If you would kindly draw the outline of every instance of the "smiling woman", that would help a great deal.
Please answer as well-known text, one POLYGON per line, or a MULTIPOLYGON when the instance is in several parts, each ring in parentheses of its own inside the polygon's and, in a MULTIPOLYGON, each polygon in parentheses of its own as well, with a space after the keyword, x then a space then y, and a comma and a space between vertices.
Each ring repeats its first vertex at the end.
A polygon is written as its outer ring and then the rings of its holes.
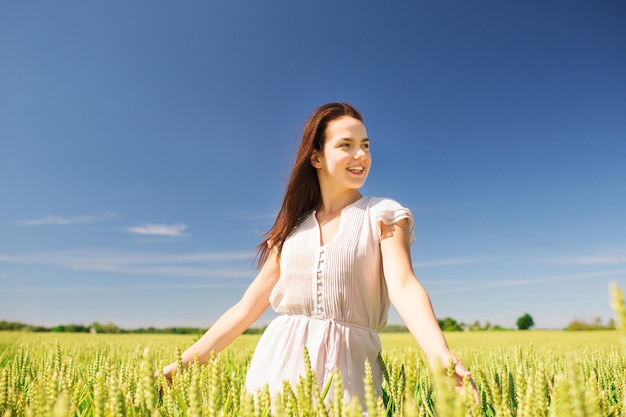
POLYGON ((169 379, 179 366, 187 367, 196 357, 203 363, 230 344, 270 306, 280 314, 268 327, 258 343, 247 374, 246 388, 254 394, 268 386, 270 394, 275 397, 284 389, 286 382, 295 386, 307 368, 309 359, 319 389, 328 384, 338 370, 343 383, 327 400, 338 394, 345 401, 365 397, 366 391, 364 381, 369 365, 377 392, 382 395, 381 343, 378 333, 386 324, 390 301, 394 304, 409 329, 431 361, 444 367, 451 365, 457 385, 470 376, 464 365, 451 353, 435 318, 428 295, 413 273, 409 247, 413 241, 413 218, 410 211, 392 199, 362 196, 359 190, 365 182, 371 167, 370 142, 361 114, 351 105, 344 103, 329 103, 318 108, 306 124, 294 166, 277 219, 259 247, 260 271, 239 302, 227 311, 204 336, 182 354, 181 360, 165 366, 162 374, 169 379))

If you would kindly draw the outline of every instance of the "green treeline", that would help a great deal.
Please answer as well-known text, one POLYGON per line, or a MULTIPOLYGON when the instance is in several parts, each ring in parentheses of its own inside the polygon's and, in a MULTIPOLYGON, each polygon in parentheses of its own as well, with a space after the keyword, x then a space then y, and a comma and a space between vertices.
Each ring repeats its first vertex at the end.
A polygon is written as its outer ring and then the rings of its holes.
MULTIPOLYGON (((133 329, 127 329, 121 328, 113 323, 102 324, 95 322, 90 325, 69 324, 50 327, 38 326, 17 322, 0 321, 0 331, 50 332, 73 333, 118 334, 192 334, 196 335, 204 333, 206 329, 190 327, 177 327, 157 328, 153 327, 133 329)), ((499 326, 491 326, 488 322, 481 326, 476 322, 470 326, 448 317, 444 319, 438 319, 438 323, 442 330, 447 331, 482 330, 504 330, 499 326)), ((389 324, 379 332, 384 333, 397 333, 408 332, 407 327, 402 325, 389 324)), ((243 334, 262 334, 267 326, 259 328, 248 328, 243 334)))
POLYGON ((59 325, 51 327, 38 326, 17 322, 0 321, 0 331, 51 332, 76 333, 93 333, 116 334, 132 333, 135 334, 194 334, 203 333, 207 329, 188 327, 176 327, 158 328, 150 327, 146 328, 128 329, 121 328, 113 323, 102 324, 95 322, 88 326, 76 324, 59 325))
MULTIPOLYGON (((183 335, 188 334, 199 335, 205 332, 206 328, 184 327, 174 327, 158 328, 152 327, 132 329, 121 328, 113 323, 102 324, 95 322, 90 325, 70 324, 48 327, 32 325, 19 322, 0 321, 0 331, 48 332, 75 333, 116 334, 178 334, 183 335)), ((437 320, 440 327, 444 332, 465 331, 487 331, 510 330, 497 325, 492 325, 488 320, 482 324, 477 320, 471 324, 460 322, 450 317, 437 320)), ((586 330, 606 330, 615 329, 615 322, 612 318, 604 325, 599 317, 589 324, 583 320, 576 319, 569 323, 564 329, 573 331, 586 330)), ((397 333, 408 332, 406 326, 401 325, 389 324, 379 332, 384 333, 397 333)), ((243 334, 262 334, 267 326, 259 328, 248 328, 243 334)))

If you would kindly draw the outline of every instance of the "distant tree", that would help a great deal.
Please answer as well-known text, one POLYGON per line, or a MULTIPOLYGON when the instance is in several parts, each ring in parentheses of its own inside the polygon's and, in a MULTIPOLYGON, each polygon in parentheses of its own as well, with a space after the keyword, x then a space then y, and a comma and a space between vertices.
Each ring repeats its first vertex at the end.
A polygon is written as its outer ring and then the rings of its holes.
POLYGON ((594 330, 610 330, 615 329, 615 320, 611 318, 606 325, 602 324, 602 317, 596 317, 591 324, 581 319, 575 319, 566 326, 565 330, 573 331, 594 330))
POLYGON ((527 330, 534 326, 534 321, 532 317, 527 313, 517 319, 517 325, 519 330, 527 330))
POLYGON ((469 330, 474 331, 481 330, 481 328, 479 320, 475 320, 475 322, 474 323, 470 325, 469 330))
POLYGON ((602 318, 599 316, 596 316, 592 325, 593 327, 598 328, 603 328, 602 322, 602 318))
POLYGON ((261 334, 266 330, 267 326, 268 325, 265 325, 260 328, 249 328, 244 331, 244 334, 261 334))
POLYGON ((104 325, 97 322, 93 322, 95 323, 92 323, 91 328, 93 333, 120 333, 121 329, 117 327, 114 323, 110 322, 105 324, 104 325))
POLYGON ((586 328, 586 324, 578 319, 574 319, 573 321, 569 323, 565 329, 566 330, 572 331, 576 331, 585 330, 586 328))
POLYGON ((407 332, 409 331, 407 327, 402 325, 393 324, 389 324, 379 331, 381 333, 402 333, 407 332))
POLYGON ((0 321, 0 330, 7 330, 12 331, 23 330, 28 327, 26 326, 28 325, 18 322, 14 322, 0 321))
POLYGON ((43 326, 28 326, 28 331, 35 332, 49 332, 50 330, 50 329, 43 326))
POLYGON ((490 322, 491 321, 486 321, 483 327, 484 330, 490 330, 492 326, 490 322))
POLYGON ((103 333, 120 333, 120 330, 114 323, 110 322, 109 323, 102 325, 102 327, 101 328, 103 333))
POLYGON ((454 319, 450 317, 446 317, 445 319, 437 319, 438 323, 440 327, 443 331, 459 331, 463 330, 463 324, 458 322, 454 319))
POLYGON ((86 332, 90 329, 82 325, 70 324, 68 325, 59 325, 55 326, 50 329, 51 332, 62 332, 73 333, 82 332, 86 332))

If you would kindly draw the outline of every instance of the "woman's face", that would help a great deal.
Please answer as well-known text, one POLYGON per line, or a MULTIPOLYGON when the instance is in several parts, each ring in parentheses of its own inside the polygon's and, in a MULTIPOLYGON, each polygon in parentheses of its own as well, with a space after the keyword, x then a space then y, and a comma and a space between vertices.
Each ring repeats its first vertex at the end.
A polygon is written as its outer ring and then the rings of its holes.
POLYGON ((345 116, 334 120, 327 125, 324 144, 322 152, 314 151, 310 161, 317 170, 321 186, 330 185, 334 187, 349 189, 359 189, 364 185, 371 165, 370 144, 364 124, 360 121, 349 116, 345 116))

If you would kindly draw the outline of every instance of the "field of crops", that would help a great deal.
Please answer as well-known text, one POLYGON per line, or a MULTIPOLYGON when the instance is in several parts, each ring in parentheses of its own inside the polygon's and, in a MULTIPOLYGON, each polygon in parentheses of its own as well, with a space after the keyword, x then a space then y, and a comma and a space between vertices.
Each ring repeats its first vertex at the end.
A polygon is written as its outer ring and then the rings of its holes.
POLYGON ((176 375, 171 386, 153 378, 153 371, 177 357, 177 349, 184 350, 193 340, 192 336, 0 333, 0 416, 337 416, 361 416, 365 406, 370 416, 625 416, 626 370, 625 349, 619 331, 575 332, 552 331, 448 333, 447 337, 453 350, 471 370, 481 395, 480 407, 474 402, 469 390, 455 392, 444 371, 432 374, 425 359, 409 334, 381 334, 387 375, 384 387, 384 398, 377 398, 372 391, 360 403, 344 404, 339 401, 322 401, 335 389, 341 390, 340 377, 320 393, 310 374, 295 388, 286 387, 283 395, 271 402, 268 392, 260 392, 256 400, 242 389, 246 369, 258 336, 243 335, 230 347, 203 366, 191 366, 188 371, 176 375))

